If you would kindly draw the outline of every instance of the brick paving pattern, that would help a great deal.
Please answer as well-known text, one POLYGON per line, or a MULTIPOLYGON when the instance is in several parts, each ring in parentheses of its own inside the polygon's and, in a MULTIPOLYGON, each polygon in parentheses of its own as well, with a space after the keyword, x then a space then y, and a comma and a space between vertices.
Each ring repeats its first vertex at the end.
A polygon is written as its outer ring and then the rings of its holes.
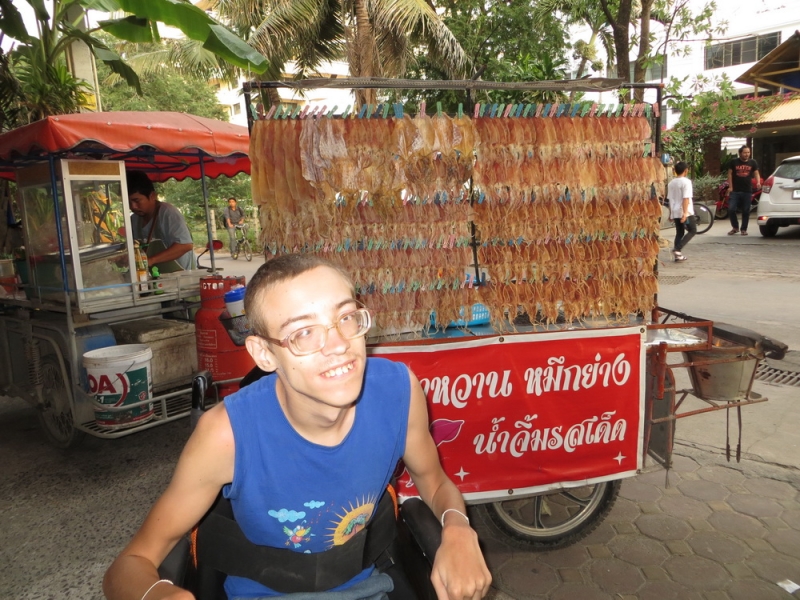
POLYGON ((494 577, 492 600, 539 598, 553 600, 635 599, 646 600, 764 600, 793 598, 776 583, 787 579, 800 584, 800 476, 796 471, 779 469, 768 474, 749 473, 739 465, 701 465, 706 459, 677 455, 666 487, 666 472, 660 469, 644 473, 623 482, 620 495, 608 517, 585 539, 569 547, 552 551, 530 552, 511 549, 482 522, 479 515, 475 522, 494 577))

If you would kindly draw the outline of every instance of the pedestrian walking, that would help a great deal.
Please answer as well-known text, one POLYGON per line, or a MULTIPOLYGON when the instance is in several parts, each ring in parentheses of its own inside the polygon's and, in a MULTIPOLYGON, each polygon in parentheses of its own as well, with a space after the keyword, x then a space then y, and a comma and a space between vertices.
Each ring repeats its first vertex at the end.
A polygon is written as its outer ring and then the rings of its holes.
POLYGON ((754 182, 756 188, 760 186, 761 179, 757 162, 751 158, 751 149, 745 145, 739 149, 737 158, 732 161, 728 171, 728 189, 730 190, 728 206, 729 216, 732 228, 727 235, 734 235, 738 233, 742 235, 748 235, 747 231, 751 206, 754 182), (737 210, 741 210, 742 215, 741 230, 737 218, 737 210))
POLYGON ((687 176, 688 165, 681 161, 674 165, 675 177, 668 183, 667 196, 670 207, 670 216, 675 224, 676 232, 675 240, 672 252, 674 261, 679 262, 685 261, 686 257, 682 254, 682 250, 697 233, 697 228, 695 220, 692 197, 693 193, 692 182, 687 176))

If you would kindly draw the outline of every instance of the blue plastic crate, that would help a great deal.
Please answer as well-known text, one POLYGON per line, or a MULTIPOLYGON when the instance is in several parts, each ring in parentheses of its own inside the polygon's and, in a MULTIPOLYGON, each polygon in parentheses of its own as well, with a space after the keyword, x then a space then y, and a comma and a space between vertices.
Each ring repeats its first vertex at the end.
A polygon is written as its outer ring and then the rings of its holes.
MULTIPOLYGON (((490 313, 488 307, 481 303, 477 303, 472 305, 472 319, 466 321, 464 318, 466 311, 463 306, 460 310, 460 315, 462 318, 456 321, 450 322, 446 327, 471 327, 473 326, 489 324, 490 320, 490 313)), ((434 310, 431 314, 431 324, 436 325, 436 314, 434 310)))

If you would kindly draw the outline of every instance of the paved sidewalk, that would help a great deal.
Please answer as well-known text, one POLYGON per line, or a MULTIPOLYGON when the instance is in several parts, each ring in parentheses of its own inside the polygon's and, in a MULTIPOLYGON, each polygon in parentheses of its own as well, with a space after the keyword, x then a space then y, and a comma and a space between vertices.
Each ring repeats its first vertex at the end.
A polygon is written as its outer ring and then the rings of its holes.
POLYGON ((492 600, 545 598, 549 600, 639 600, 760 600, 800 598, 800 592, 791 595, 777 584, 787 579, 800 585, 800 476, 797 471, 750 463, 703 466, 696 460, 709 461, 708 453, 694 457, 676 456, 669 487, 665 487, 665 471, 660 468, 624 481, 619 498, 608 517, 584 540, 567 548, 546 552, 515 551, 496 538, 480 521, 476 524, 494 576, 492 600))

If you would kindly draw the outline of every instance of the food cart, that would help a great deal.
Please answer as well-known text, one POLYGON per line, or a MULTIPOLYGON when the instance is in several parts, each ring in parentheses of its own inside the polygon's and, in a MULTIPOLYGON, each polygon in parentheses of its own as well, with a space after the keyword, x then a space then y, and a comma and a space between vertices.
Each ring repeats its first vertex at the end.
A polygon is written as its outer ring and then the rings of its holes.
MULTIPOLYGON (((653 86, 657 102, 603 105, 587 101, 570 104, 481 103, 473 99, 483 89, 592 91, 618 89, 620 80, 592 80, 515 84, 475 81, 334 80, 254 82, 245 86, 245 98, 266 87, 317 88, 446 89, 465 92, 456 114, 388 102, 358 107, 265 107, 251 124, 252 200, 261 206, 263 241, 268 253, 309 252, 329 258, 353 274, 358 298, 372 310, 375 322, 367 352, 407 363, 419 379, 428 398, 432 433, 446 471, 465 496, 510 543, 526 547, 555 547, 575 541, 592 530, 612 507, 622 479, 642 470, 647 454, 670 468, 675 419, 700 412, 736 409, 761 400, 750 396, 756 365, 766 348, 780 347, 751 332, 732 339, 729 328, 660 308, 657 303, 658 236, 665 171, 658 157, 661 87, 653 86), (692 388, 676 390, 674 371, 685 367, 692 373, 692 388), (689 396, 702 400, 704 407, 687 410, 682 403, 689 396)), ((399 479, 400 498, 416 495, 405 472, 399 479)))
POLYGON ((180 113, 158 112, 111 112, 51 117, 0 136, 0 177, 15 181, 24 245, 16 249, 16 285, 4 287, 0 302, 0 392, 20 396, 36 404, 39 421, 50 442, 60 447, 72 446, 85 434, 112 439, 187 416, 190 410, 190 384, 197 367, 192 311, 197 307, 201 272, 196 270, 163 274, 157 289, 137 280, 133 239, 124 233, 130 230, 125 168, 144 170, 154 182, 175 179, 229 176, 249 171, 248 134, 244 127, 180 113), (114 356, 114 346, 131 343, 146 346, 151 358, 145 361, 135 355, 114 356), (83 357, 88 351, 102 354, 87 371, 83 357), (97 399, 104 391, 111 400, 100 407, 97 399), (125 371, 141 363, 144 371, 125 371))

